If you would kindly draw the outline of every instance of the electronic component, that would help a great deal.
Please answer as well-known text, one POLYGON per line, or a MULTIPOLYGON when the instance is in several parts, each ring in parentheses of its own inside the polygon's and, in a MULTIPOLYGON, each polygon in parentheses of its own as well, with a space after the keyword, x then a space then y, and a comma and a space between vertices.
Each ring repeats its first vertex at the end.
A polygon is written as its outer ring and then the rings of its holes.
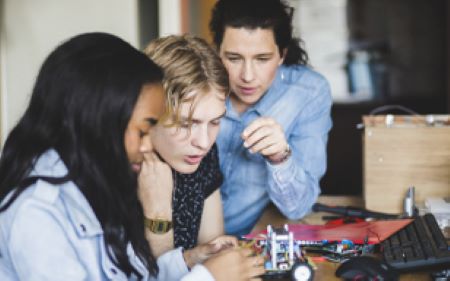
POLYGON ((290 277, 292 281, 306 281, 313 280, 314 273, 313 269, 308 260, 304 255, 302 251, 302 244, 307 241, 298 241, 294 240, 293 233, 288 230, 288 225, 284 225, 284 227, 280 229, 274 229, 271 225, 267 225, 267 236, 263 239, 248 240, 241 242, 243 247, 247 247, 252 248, 255 254, 263 256, 265 260, 264 266, 267 272, 262 277, 263 279, 282 278, 290 277))

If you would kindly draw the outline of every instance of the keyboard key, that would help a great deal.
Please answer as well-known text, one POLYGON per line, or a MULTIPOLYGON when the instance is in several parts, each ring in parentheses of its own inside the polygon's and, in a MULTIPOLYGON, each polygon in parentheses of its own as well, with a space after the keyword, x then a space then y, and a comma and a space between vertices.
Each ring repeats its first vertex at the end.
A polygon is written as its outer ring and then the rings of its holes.
POLYGON ((445 238, 439 227, 435 218, 432 214, 427 214, 423 216, 433 237, 436 244, 436 247, 441 250, 447 250, 448 248, 445 238))
POLYGON ((392 235, 390 240, 391 244, 393 247, 398 246, 400 245, 400 241, 397 234, 394 234, 393 237, 392 235))
POLYGON ((423 252, 420 246, 421 245, 414 245, 414 252, 416 257, 420 259, 425 259, 424 253, 423 252))

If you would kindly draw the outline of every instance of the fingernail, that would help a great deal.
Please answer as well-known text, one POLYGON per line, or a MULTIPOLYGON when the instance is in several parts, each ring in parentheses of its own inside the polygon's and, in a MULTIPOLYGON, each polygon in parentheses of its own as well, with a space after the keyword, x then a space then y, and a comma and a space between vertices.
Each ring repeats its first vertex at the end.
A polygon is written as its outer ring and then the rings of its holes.
POLYGON ((243 146, 247 148, 248 147, 248 143, 246 141, 245 143, 244 141, 243 146))

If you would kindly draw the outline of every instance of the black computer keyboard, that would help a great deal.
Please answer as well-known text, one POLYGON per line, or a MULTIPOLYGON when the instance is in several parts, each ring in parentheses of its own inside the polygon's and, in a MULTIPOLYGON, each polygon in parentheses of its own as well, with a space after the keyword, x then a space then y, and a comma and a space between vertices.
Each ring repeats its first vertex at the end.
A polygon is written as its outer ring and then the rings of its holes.
POLYGON ((381 243, 381 248, 385 262, 400 271, 409 271, 432 270, 450 269, 450 251, 447 242, 436 221, 435 217, 431 214, 424 214, 426 215, 415 218, 413 222, 391 236, 381 243))

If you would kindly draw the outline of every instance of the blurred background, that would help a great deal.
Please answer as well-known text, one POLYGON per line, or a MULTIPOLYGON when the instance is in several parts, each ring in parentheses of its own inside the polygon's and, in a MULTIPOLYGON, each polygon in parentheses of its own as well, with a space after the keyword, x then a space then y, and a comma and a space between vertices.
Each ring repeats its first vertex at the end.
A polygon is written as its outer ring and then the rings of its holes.
MULTIPOLYGON (((325 75, 330 82, 334 101, 332 114, 334 126, 330 134, 328 150, 329 159, 327 173, 321 183, 323 193, 360 195, 362 183, 362 156, 361 131, 355 128, 363 116, 379 106, 398 104, 405 106, 420 114, 439 113, 450 113, 450 1, 446 0, 289 0, 290 4, 295 7, 294 22, 296 35, 300 36, 309 55, 311 67, 325 75)), ((0 0, 0 132, 1 144, 26 107, 37 72, 46 55, 60 42, 79 33, 91 31, 102 31, 116 34, 141 50, 153 38, 170 34, 193 33, 211 41, 208 26, 210 11, 216 0, 0 0)))

